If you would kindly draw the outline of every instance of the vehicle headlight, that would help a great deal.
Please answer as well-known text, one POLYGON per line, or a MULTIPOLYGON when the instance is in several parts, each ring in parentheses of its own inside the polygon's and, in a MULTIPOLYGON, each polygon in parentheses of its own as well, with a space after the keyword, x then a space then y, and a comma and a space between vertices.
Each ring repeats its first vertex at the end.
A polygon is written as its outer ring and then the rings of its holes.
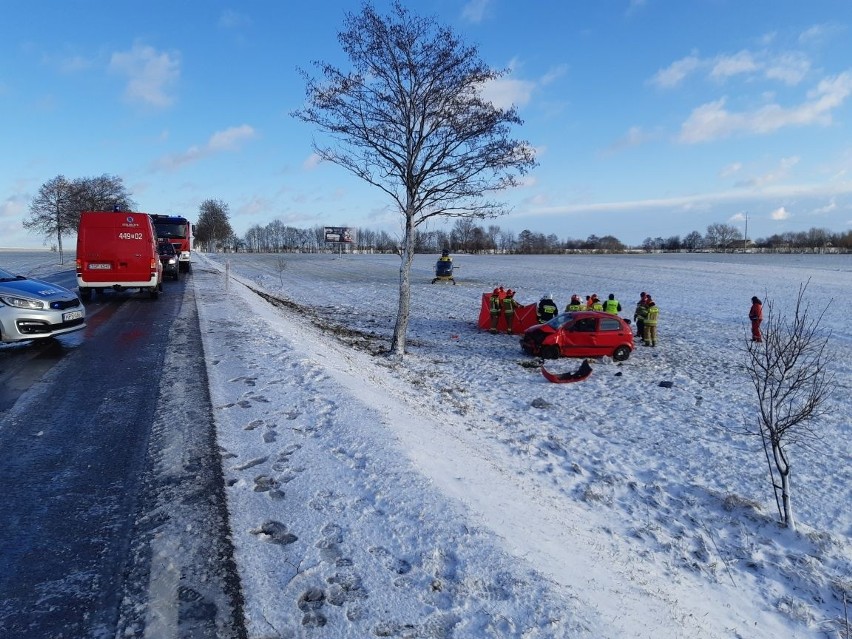
POLYGON ((25 298, 9 296, 0 296, 0 300, 5 304, 12 307, 33 310, 42 310, 46 307, 44 302, 42 301, 25 298))
POLYGON ((177 260, 175 259, 177 258, 171 257, 173 258, 169 258, 168 261, 169 264, 175 264, 177 260))

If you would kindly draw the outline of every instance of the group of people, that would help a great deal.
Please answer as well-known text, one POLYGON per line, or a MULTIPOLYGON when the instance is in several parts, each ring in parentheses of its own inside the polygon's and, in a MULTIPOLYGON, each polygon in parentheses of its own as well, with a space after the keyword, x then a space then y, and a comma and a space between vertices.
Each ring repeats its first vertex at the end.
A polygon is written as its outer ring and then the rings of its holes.
POLYGON ((514 297, 515 293, 512 289, 505 289, 501 286, 494 289, 489 299, 490 325, 489 332, 493 334, 498 332, 497 328, 501 311, 504 315, 508 334, 513 334, 515 309, 520 305, 514 297))
MULTIPOLYGON (((659 314, 659 308, 649 293, 642 291, 634 311, 633 319, 637 329, 636 336, 641 339, 644 346, 656 347, 658 343, 657 329, 659 314)), ((500 314, 504 314, 508 333, 512 335, 515 311, 519 304, 515 298, 515 291, 501 286, 493 290, 490 300, 491 333, 496 333, 500 314)), ((601 311, 616 314, 622 311, 622 306, 611 292, 606 300, 601 301, 596 294, 587 295, 583 302, 578 294, 573 294, 563 312, 573 312, 589 310, 601 311)), ((748 316, 751 323, 752 342, 762 342, 761 324, 763 317, 761 300, 755 296, 751 300, 752 304, 748 316)), ((537 305, 537 318, 540 323, 545 323, 558 314, 558 307, 551 294, 544 294, 537 305)))
MULTIPOLYGON (((620 302, 616 299, 614 294, 609 294, 608 299, 601 301, 597 294, 587 295, 584 303, 578 294, 573 294, 569 302, 565 307, 564 312, 572 312, 589 310, 602 311, 614 314, 619 313, 622 309, 620 302)), ((537 316, 540 323, 547 322, 558 314, 558 307, 550 293, 541 297, 537 307, 537 316)))

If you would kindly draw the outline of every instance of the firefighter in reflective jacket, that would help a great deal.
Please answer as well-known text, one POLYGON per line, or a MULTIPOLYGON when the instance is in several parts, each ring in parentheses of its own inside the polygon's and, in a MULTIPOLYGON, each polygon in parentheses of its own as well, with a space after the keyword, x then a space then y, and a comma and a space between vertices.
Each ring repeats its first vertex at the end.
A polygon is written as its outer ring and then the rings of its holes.
POLYGON ((589 299, 587 306, 588 310, 600 311, 604 311, 603 305, 597 295, 598 294, 592 294, 589 299))
POLYGON ((515 310, 520 304, 514 299, 514 291, 510 289, 506 291, 506 295, 503 299, 503 311, 506 321, 508 334, 513 334, 513 325, 515 310))
POLYGON ((558 313, 558 308, 551 295, 550 294, 546 294, 541 297, 537 307, 537 318, 540 323, 544 323, 555 317, 558 313))
POLYGON ((637 303, 634 313, 634 319, 637 329, 636 336, 644 340, 644 320, 647 314, 647 293, 643 291, 640 294, 640 299, 637 303))
POLYGON ((607 300, 603 304, 603 310, 607 313, 615 315, 622 310, 620 303, 615 298, 614 294, 610 293, 607 300))
POLYGON ((490 326, 490 331, 492 334, 497 333, 497 325, 499 320, 499 316, 502 309, 502 303, 503 291, 502 287, 494 289, 489 300, 489 308, 491 325, 490 326))
POLYGON ((650 346, 655 347, 657 344, 657 328, 659 309, 649 295, 647 299, 647 313, 644 319, 644 331, 643 342, 645 346, 650 346))
POLYGON ((578 294, 572 294, 569 304, 565 307, 565 312, 574 312, 584 310, 584 306, 578 294))

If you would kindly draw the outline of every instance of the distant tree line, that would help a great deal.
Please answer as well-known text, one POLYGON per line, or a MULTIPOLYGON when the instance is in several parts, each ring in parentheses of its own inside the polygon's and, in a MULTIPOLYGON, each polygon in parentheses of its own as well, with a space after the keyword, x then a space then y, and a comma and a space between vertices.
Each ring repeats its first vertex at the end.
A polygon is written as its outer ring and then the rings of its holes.
MULTIPOLYGON (((612 235, 591 235, 585 239, 560 239, 557 235, 524 230, 517 234, 496 224, 480 225, 472 218, 457 218, 450 231, 414 229, 414 248, 416 253, 438 253, 445 248, 456 253, 481 254, 487 253, 518 254, 612 253, 641 250, 647 252, 727 252, 747 250, 754 252, 849 252, 852 248, 852 231, 838 232, 817 228, 799 232, 786 232, 755 240, 745 239, 741 230, 734 225, 719 223, 709 225, 704 234, 694 230, 684 236, 645 238, 640 246, 629 247, 612 235)), ((399 253, 400 239, 386 232, 355 226, 355 242, 346 246, 325 243, 325 227, 320 225, 304 228, 291 227, 278 220, 252 227, 241 238, 232 229, 228 204, 215 198, 201 202, 193 228, 195 247, 203 251, 292 252, 353 251, 358 252, 399 253)), ((133 210, 137 205, 119 177, 104 174, 96 177, 69 179, 60 175, 44 183, 31 203, 28 216, 23 221, 23 226, 42 235, 46 241, 55 240, 62 256, 62 237, 76 234, 81 210, 133 210)))
MULTIPOLYGON (((847 252, 852 250, 852 231, 838 233, 816 228, 801 232, 789 232, 755 240, 745 240, 742 231, 733 225, 717 223, 709 225, 704 234, 694 230, 684 236, 646 238, 639 246, 629 247, 615 237, 591 235, 585 239, 561 239, 556 235, 523 230, 518 235, 495 224, 480 226, 471 218, 456 219, 452 230, 425 231, 418 229, 415 234, 415 252, 420 253, 434 253, 446 249, 467 254, 487 253, 518 254, 613 253, 641 250, 647 252, 729 252, 746 250, 761 252, 847 252)), ((314 252, 328 250, 347 250, 363 252, 396 253, 400 241, 386 232, 356 227, 355 242, 343 248, 325 243, 324 227, 320 225, 305 229, 284 225, 279 219, 264 226, 255 225, 241 238, 233 237, 220 240, 220 249, 253 252, 314 252)))
POLYGON ((737 227, 727 224, 710 224, 704 236, 695 230, 682 238, 677 235, 665 239, 661 237, 653 238, 649 237, 644 240, 640 248, 647 252, 685 252, 705 251, 722 252, 747 250, 758 252, 824 252, 830 250, 836 252, 848 252, 852 247, 852 231, 834 233, 829 230, 814 227, 807 231, 795 232, 787 232, 753 240, 745 238, 737 227))

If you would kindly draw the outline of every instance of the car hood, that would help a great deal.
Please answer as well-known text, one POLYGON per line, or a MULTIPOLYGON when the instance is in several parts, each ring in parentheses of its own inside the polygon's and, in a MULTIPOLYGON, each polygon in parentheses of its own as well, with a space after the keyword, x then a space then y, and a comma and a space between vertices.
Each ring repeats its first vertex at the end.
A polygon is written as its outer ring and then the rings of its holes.
POLYGON ((44 281, 32 279, 21 279, 9 281, 0 282, 0 295, 4 295, 23 296, 31 298, 46 300, 63 300, 75 295, 72 292, 64 288, 44 281))

